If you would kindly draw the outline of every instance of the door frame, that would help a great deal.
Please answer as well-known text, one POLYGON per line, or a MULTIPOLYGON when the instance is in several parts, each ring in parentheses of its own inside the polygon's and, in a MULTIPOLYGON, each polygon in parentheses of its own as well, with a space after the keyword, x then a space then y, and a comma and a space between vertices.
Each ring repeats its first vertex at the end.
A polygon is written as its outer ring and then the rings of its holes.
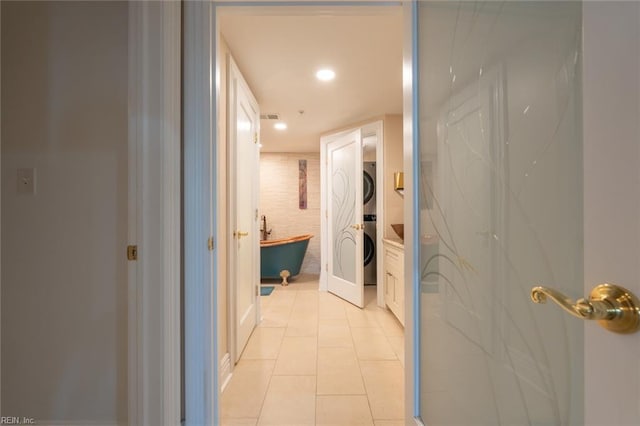
MULTIPOLYGON (((174 425, 180 423, 180 292, 181 162, 181 6, 179 2, 128 2, 128 45, 129 114, 128 145, 128 244, 138 246, 138 261, 128 261, 128 423, 140 425, 174 425)), ((124 258, 126 248, 121 247, 124 258)))
POLYGON ((219 109, 219 92, 216 63, 218 35, 213 3, 206 1, 188 1, 182 3, 184 28, 183 33, 183 135, 184 181, 183 197, 184 231, 183 237, 184 253, 184 395, 185 425, 213 425, 218 417, 219 374, 218 367, 218 340, 217 325, 218 283, 215 278, 218 273, 221 237, 217 235, 220 208, 219 203, 217 166, 219 159, 217 130, 219 109))
POLYGON ((420 331, 416 324, 420 309, 420 256, 418 245, 420 241, 419 228, 420 209, 419 196, 420 166, 421 155, 419 148, 419 104, 418 9, 418 1, 405 1, 403 5, 404 33, 403 64, 403 167, 405 176, 410 177, 404 181, 404 222, 405 226, 404 243, 405 344, 405 418, 408 423, 412 418, 415 425, 424 425, 420 419, 420 391, 419 387, 420 369, 420 331))
MULTIPOLYGON (((185 152, 189 144, 212 161, 188 172, 199 184, 201 197, 209 196, 208 208, 196 210, 195 206, 204 204, 196 198, 187 199, 187 192, 193 188, 185 174, 185 272, 190 268, 198 268, 201 280, 192 284, 193 299, 197 293, 200 299, 191 301, 187 295, 185 309, 190 318, 185 319, 185 333, 192 339, 186 339, 185 350, 186 365, 185 376, 185 404, 187 416, 186 425, 211 424, 219 417, 220 386, 219 381, 217 322, 214 315, 219 285, 216 274, 219 251, 216 246, 211 261, 203 261, 199 264, 190 259, 188 249, 198 241, 204 241, 207 233, 217 229, 217 225, 208 228, 202 225, 212 217, 215 222, 220 210, 218 195, 215 189, 218 183, 217 177, 218 145, 223 141, 218 141, 219 105, 219 65, 217 61, 218 43, 220 39, 218 22, 219 10, 232 7, 241 10, 246 7, 259 8, 260 12, 268 14, 275 7, 309 7, 309 13, 321 13, 320 8, 403 6, 405 23, 404 82, 404 152, 405 164, 411 160, 411 149, 414 133, 406 129, 414 127, 412 110, 417 99, 417 93, 414 94, 412 61, 414 40, 413 24, 406 33, 406 25, 414 21, 415 8, 412 1, 281 1, 247 2, 243 1, 207 2, 184 2, 184 72, 185 76, 184 99, 185 152), (204 181, 211 185, 207 193, 203 189, 204 181), (200 233, 195 233, 196 223, 200 223, 200 233), (191 234, 186 228, 191 221, 191 234), (209 265, 208 275, 203 275, 209 265), (412 49, 407 52, 407 45, 412 49)), ((406 402, 407 419, 412 418, 416 409, 413 394, 413 339, 409 335, 405 340, 406 359, 405 387, 409 385, 406 402)), ((405 206, 405 222, 410 235, 412 224, 406 220, 408 210, 405 206)), ((412 257, 407 255, 405 265, 406 270, 412 257)), ((413 278, 415 274, 405 271, 405 276, 413 278)))

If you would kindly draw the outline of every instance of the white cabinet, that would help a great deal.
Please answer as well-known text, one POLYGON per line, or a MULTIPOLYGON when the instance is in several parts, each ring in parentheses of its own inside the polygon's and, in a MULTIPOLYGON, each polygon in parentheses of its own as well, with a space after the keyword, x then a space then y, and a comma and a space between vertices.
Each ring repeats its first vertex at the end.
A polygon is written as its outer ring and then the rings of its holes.
POLYGON ((401 243, 392 240, 384 239, 384 278, 383 276, 384 287, 385 303, 398 319, 404 327, 404 318, 404 249, 401 243))

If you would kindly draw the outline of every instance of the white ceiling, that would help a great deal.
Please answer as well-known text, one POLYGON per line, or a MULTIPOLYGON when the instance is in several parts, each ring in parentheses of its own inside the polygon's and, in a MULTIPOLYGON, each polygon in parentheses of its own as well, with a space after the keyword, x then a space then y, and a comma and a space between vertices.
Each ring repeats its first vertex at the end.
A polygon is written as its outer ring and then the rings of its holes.
POLYGON ((279 113, 282 121, 287 123, 288 129, 284 131, 274 130, 272 121, 261 120, 261 140, 263 152, 318 152, 320 135, 328 131, 376 116, 388 113, 402 113, 402 17, 400 7, 390 6, 376 9, 359 8, 357 14, 338 15, 334 13, 306 16, 295 13, 261 16, 242 14, 229 14, 221 16, 220 23, 221 33, 240 69, 258 101, 261 113, 279 113), (336 71, 336 79, 330 82, 319 82, 314 73, 321 67, 330 67, 336 71))

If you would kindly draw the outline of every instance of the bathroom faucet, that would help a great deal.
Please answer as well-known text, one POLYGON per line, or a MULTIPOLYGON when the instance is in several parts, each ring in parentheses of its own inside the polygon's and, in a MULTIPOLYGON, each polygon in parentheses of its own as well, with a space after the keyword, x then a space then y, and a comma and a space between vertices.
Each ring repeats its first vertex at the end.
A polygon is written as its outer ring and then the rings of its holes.
POLYGON ((260 230, 261 234, 261 240, 267 240, 272 231, 271 229, 267 230, 266 214, 261 216, 262 226, 260 230))

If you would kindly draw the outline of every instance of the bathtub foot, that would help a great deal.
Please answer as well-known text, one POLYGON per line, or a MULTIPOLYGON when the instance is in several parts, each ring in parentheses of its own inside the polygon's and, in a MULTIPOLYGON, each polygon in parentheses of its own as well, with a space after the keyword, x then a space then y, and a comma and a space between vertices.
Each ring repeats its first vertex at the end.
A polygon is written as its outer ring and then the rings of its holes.
POLYGON ((287 270, 283 270, 280 272, 280 276, 282 279, 281 285, 283 286, 287 286, 289 284, 287 280, 287 279, 290 275, 290 272, 287 270))

